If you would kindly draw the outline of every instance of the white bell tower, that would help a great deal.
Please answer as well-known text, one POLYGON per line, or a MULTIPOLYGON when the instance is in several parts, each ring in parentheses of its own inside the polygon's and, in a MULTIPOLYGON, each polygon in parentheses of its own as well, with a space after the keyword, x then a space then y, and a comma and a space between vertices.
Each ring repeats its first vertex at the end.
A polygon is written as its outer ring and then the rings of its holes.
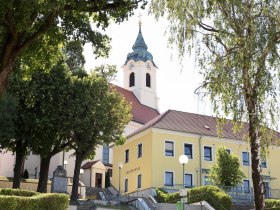
POLYGON ((139 23, 139 32, 136 40, 132 48, 134 52, 128 53, 126 61, 123 67, 122 67, 124 71, 123 76, 124 76, 123 81, 124 82, 123 87, 128 90, 132 91, 139 101, 142 104, 158 110, 158 100, 156 88, 156 79, 157 67, 153 61, 153 57, 151 53, 147 51, 148 48, 146 44, 142 35, 141 28, 141 20, 139 23))

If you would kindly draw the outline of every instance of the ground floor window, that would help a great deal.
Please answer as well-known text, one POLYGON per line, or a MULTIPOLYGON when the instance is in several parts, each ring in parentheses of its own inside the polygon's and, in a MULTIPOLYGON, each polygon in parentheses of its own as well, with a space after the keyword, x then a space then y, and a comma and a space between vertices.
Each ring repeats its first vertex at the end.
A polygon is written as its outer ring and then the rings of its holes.
POLYGON ((193 184, 192 185, 193 181, 193 175, 191 174, 185 174, 184 180, 185 184, 185 188, 192 188, 193 184))
POLYGON ((204 185, 210 185, 210 183, 209 176, 204 176, 204 185))
POLYGON ((142 186, 142 176, 140 173, 137 177, 137 187, 138 189, 142 187, 141 184, 142 186))
POLYGON ((128 192, 128 179, 125 179, 125 181, 124 192, 128 192))
POLYGON ((243 192, 245 193, 249 193, 250 191, 250 181, 248 180, 243 180, 243 192))
POLYGON ((173 178, 173 172, 165 172, 165 174, 164 181, 165 181, 164 185, 167 186, 173 186, 174 185, 173 178))

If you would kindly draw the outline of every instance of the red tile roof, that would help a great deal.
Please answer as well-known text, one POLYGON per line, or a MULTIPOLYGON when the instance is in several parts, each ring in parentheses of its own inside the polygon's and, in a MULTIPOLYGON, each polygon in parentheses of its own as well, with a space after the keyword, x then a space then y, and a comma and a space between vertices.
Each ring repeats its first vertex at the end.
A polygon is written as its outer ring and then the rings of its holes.
MULTIPOLYGON (((197 114, 178 111, 172 110, 168 110, 162 114, 152 120, 126 137, 128 138, 137 134, 149 128, 157 128, 188 133, 201 135, 218 137, 217 128, 217 122, 215 117, 197 114)), ((222 133, 220 137, 232 139, 244 140, 248 132, 248 123, 243 123, 243 127, 237 132, 233 132, 233 125, 234 125, 232 120, 226 120, 222 127, 222 133)), ((277 138, 280 139, 280 133, 276 132, 277 138)))
POLYGON ((123 95, 128 102, 131 103, 132 107, 132 112, 133 118, 132 120, 136 122, 141 124, 145 124, 159 115, 159 113, 157 110, 142 104, 139 101, 133 93, 133 92, 120 87, 115 85, 116 90, 123 95))

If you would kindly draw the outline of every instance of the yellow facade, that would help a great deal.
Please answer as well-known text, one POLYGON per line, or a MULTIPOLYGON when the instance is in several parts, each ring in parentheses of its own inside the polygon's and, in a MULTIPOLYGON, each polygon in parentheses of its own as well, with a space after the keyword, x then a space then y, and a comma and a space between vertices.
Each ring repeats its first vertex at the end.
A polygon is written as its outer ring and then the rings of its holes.
MULTIPOLYGON (((225 146, 230 152, 239 156, 242 169, 246 177, 245 180, 249 180, 249 186, 252 187, 251 172, 250 147, 248 142, 241 140, 229 139, 192 134, 155 128, 150 128, 127 139, 127 142, 121 146, 114 146, 113 178, 112 183, 118 190, 119 182, 119 173, 120 171, 120 180, 121 192, 128 193, 130 193, 137 190, 137 177, 140 173, 142 177, 141 189, 145 189, 153 187, 165 187, 165 181, 166 173, 173 173, 173 188, 179 189, 183 182, 183 168, 179 161, 179 156, 184 154, 184 144, 192 145, 192 154, 193 158, 189 158, 188 162, 185 166, 185 174, 189 174, 192 179, 192 186, 200 186, 206 184, 207 171, 215 161, 216 152, 219 146, 225 146), (166 142, 173 142, 173 156, 166 156, 165 152, 166 146, 166 142), (249 165, 244 167, 243 163, 242 152, 249 152, 249 165), (205 160, 204 147, 212 151, 212 161, 205 160), (137 159, 138 144, 142 143, 142 157, 137 159), (125 151, 129 149, 129 161, 125 164, 125 151), (119 161, 123 163, 123 168, 119 171, 118 166, 119 161), (125 179, 127 179, 127 188, 125 192, 125 179)), ((280 146, 269 146, 269 151, 266 161, 267 167, 262 169, 262 174, 265 178, 264 180, 271 189, 280 189, 280 173, 278 160, 280 159, 280 146)))

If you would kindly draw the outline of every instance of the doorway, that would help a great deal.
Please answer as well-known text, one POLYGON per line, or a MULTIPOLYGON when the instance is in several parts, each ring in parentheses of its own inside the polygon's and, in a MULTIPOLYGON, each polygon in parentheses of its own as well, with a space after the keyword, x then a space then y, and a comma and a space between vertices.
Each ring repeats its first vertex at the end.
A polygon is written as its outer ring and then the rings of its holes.
POLYGON ((95 187, 100 187, 101 189, 102 185, 102 174, 100 173, 96 173, 95 178, 95 187))

